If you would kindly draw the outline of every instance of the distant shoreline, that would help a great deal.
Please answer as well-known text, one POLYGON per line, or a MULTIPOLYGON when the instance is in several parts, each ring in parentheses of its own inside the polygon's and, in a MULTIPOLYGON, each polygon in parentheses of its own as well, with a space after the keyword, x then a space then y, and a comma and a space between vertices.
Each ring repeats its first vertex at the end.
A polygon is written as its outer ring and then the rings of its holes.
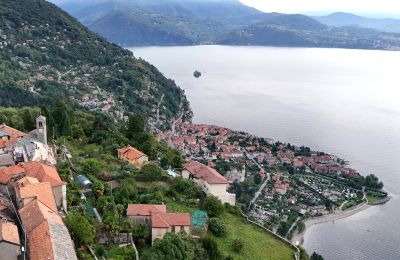
POLYGON ((364 202, 352 208, 351 208, 341 212, 334 213, 319 217, 311 218, 309 218, 304 221, 305 225, 305 229, 301 234, 297 233, 292 237, 291 242, 295 245, 303 245, 304 241, 304 235, 306 232, 311 226, 326 223, 332 222, 349 217, 367 209, 375 205, 371 205, 367 203, 369 202, 364 202))

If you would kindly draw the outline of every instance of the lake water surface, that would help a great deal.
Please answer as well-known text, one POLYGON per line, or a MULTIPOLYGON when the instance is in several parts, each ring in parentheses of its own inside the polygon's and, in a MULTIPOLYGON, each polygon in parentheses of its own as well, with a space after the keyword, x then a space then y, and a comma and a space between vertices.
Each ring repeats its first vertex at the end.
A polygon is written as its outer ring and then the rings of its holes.
POLYGON ((306 232, 304 245, 308 252, 317 251, 328 260, 335 259, 345 260, 350 259, 387 260, 400 259, 400 66, 400 52, 326 49, 252 47, 195 46, 193 47, 157 47, 131 48, 135 55, 148 61, 160 69, 166 76, 175 80, 177 84, 185 90, 195 115, 194 122, 220 125, 299 145, 305 145, 344 157, 352 162, 352 166, 364 174, 374 173, 384 181, 386 190, 394 197, 387 205, 372 207, 351 217, 333 222, 314 226, 306 232), (193 77, 194 70, 200 70, 203 75, 198 79, 193 77))

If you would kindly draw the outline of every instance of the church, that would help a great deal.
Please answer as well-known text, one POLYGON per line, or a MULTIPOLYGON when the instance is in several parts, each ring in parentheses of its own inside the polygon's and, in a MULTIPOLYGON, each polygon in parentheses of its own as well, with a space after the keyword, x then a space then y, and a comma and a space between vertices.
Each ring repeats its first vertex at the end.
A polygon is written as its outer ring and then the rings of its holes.
POLYGON ((46 118, 43 116, 39 116, 36 120, 36 129, 27 134, 4 124, 0 125, 0 168, 15 165, 22 162, 42 162, 49 165, 55 165, 56 161, 52 149, 48 146, 47 139, 47 131, 46 118))

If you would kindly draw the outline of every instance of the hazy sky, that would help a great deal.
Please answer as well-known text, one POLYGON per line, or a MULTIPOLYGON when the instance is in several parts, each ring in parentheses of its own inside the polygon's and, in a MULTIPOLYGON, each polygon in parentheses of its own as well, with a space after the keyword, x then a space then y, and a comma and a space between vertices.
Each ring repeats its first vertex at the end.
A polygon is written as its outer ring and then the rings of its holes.
POLYGON ((369 14, 378 16, 387 14, 391 16, 400 17, 400 0, 240 0, 243 4, 249 5, 266 12, 298 13, 320 12, 325 13, 341 11, 346 12, 350 12, 360 14, 369 14))

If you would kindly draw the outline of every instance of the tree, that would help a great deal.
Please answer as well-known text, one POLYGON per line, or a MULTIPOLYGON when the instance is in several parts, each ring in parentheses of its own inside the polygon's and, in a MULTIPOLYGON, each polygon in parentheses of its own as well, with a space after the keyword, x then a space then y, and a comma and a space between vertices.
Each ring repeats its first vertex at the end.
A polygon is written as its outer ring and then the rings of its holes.
POLYGON ((257 173, 257 174, 254 175, 254 183, 258 185, 260 184, 262 180, 261 176, 257 173))
POLYGON ((368 188, 375 189, 379 189, 379 190, 383 188, 383 182, 379 182, 379 179, 373 174, 369 174, 371 175, 366 176, 365 181, 365 186, 368 188))
POLYGON ((95 159, 88 159, 82 162, 83 167, 82 168, 85 173, 91 175, 97 175, 100 171, 100 167, 99 162, 95 159))
POLYGON ((129 117, 127 127, 126 133, 126 137, 132 140, 134 138, 138 135, 143 133, 145 130, 145 126, 146 124, 144 119, 141 115, 137 114, 134 114, 129 117))
POLYGON ((324 258, 320 255, 315 252, 314 251, 310 258, 312 260, 323 260, 324 258))
POLYGON ((190 243, 188 242, 187 235, 182 233, 178 234, 172 233, 167 233, 162 240, 160 239, 156 239, 151 249, 146 251, 140 259, 147 260, 162 260, 166 259, 183 260, 194 259, 194 250, 190 243))
POLYGON ((68 113, 69 109, 65 102, 63 101, 58 101, 55 106, 52 113, 52 116, 54 119, 58 134, 62 135, 63 136, 70 136, 71 134, 71 130, 69 114, 68 113))
POLYGON ((285 237, 290 228, 290 225, 286 222, 282 221, 280 224, 280 225, 277 231, 281 236, 285 237))
POLYGON ((64 221, 74 239, 78 244, 78 245, 83 244, 89 245, 93 243, 96 233, 96 231, 92 224, 89 222, 87 218, 77 213, 71 213, 66 216, 64 221))
POLYGON ((96 197, 98 198, 102 196, 104 192, 104 186, 102 182, 97 180, 96 179, 93 183, 93 184, 92 188, 95 193, 96 197))
POLYGON ((219 218, 214 218, 216 217, 212 218, 211 218, 208 225, 209 230, 215 235, 220 237, 225 236, 227 231, 225 226, 219 218))
POLYGON ((298 232, 301 233, 305 230, 305 225, 304 221, 300 220, 297 222, 297 224, 298 232))
POLYGON ((163 175, 163 169, 158 166, 158 165, 151 163, 144 166, 143 167, 140 171, 140 175, 141 174, 145 176, 147 180, 152 181, 159 181, 163 175))
POLYGON ((148 226, 145 224, 139 224, 134 227, 132 232, 132 236, 134 240, 140 242, 142 245, 148 239, 150 234, 148 226))
POLYGON ((224 207, 221 202, 217 197, 211 195, 206 198, 203 203, 203 209, 207 211, 208 215, 211 217, 217 217, 223 213, 224 211, 224 207))
POLYGON ((207 252, 208 256, 210 260, 218 260, 222 259, 222 254, 219 248, 218 249, 218 245, 214 239, 207 237, 206 237, 201 240, 201 243, 203 247, 207 252))
POLYGON ((107 214, 103 221, 103 227, 106 232, 107 232, 108 236, 108 244, 112 243, 111 242, 111 236, 117 232, 118 228, 117 223, 117 219, 115 215, 111 214, 107 214))
POLYGON ((31 111, 27 108, 23 110, 22 117, 23 122, 24 126, 24 129, 28 131, 33 131, 31 130, 35 129, 35 121, 32 116, 31 111))
POLYGON ((243 250, 244 246, 244 241, 241 239, 234 239, 232 242, 232 246, 234 251, 239 252, 241 252, 243 250))
POLYGON ((121 224, 121 231, 126 233, 126 241, 129 242, 129 236, 132 230, 132 228, 133 228, 131 219, 127 218, 123 218, 121 224))

